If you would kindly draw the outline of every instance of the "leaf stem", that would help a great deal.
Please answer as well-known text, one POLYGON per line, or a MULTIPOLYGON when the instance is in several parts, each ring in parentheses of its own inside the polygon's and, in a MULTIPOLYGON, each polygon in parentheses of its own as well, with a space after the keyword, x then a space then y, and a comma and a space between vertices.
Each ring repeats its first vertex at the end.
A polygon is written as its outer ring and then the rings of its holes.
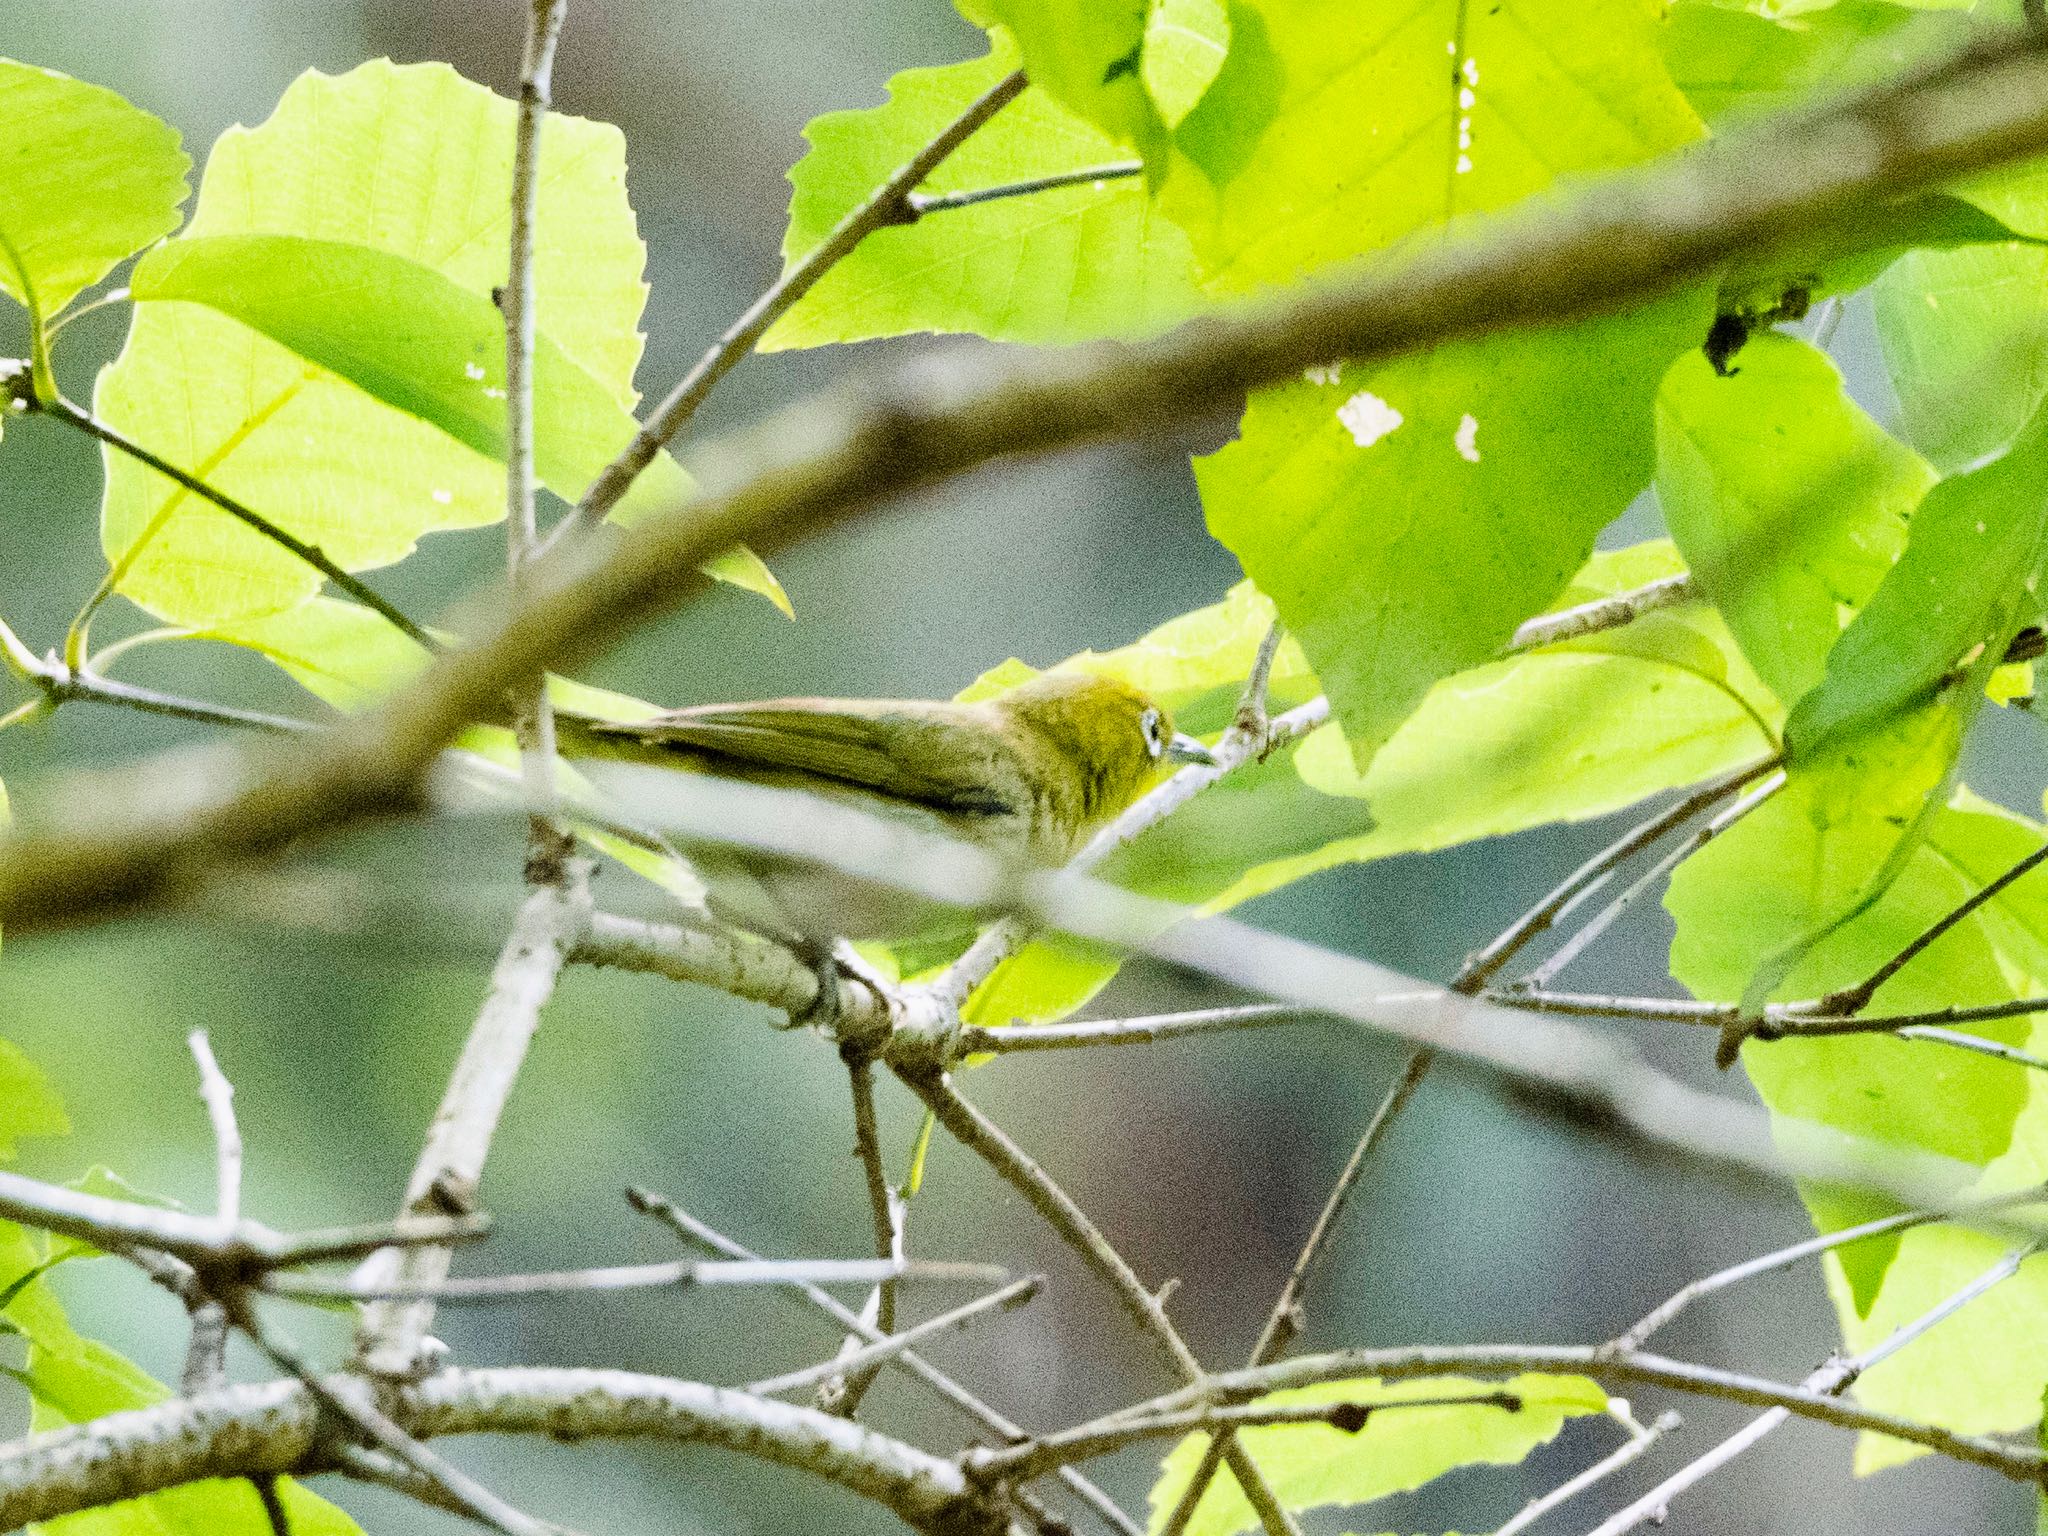
POLYGON ((916 218, 1075 185, 1125 179, 1144 174, 1143 161, 1127 160, 1051 174, 972 190, 933 194, 908 193, 905 200, 909 212, 916 218))

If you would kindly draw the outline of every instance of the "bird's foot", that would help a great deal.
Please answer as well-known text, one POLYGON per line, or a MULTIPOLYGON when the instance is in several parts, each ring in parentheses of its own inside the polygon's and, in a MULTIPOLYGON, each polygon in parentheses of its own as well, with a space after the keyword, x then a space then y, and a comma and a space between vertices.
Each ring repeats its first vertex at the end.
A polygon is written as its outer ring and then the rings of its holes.
POLYGON ((836 1036, 845 1016, 844 982, 850 978, 865 985, 878 996, 884 996, 890 983, 845 938, 828 941, 805 941, 793 946, 817 979, 816 996, 809 1007, 790 1016, 787 1029, 814 1028, 823 1033, 836 1036))

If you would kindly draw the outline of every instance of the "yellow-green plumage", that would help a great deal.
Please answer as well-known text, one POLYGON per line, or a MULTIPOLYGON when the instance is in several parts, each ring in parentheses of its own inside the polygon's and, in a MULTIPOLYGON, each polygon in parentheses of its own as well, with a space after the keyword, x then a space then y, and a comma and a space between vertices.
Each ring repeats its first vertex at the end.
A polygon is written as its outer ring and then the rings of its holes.
MULTIPOLYGON (((975 702, 798 698, 689 707, 630 724, 567 717, 559 723, 565 755, 620 759, 805 791, 930 830, 1009 859, 1047 867, 1063 864, 1154 781, 1164 758, 1202 756, 1200 745, 1175 737, 1166 715, 1144 693, 1118 680, 1086 674, 1044 674, 991 701, 975 702)), ((819 866, 740 851, 707 854, 691 849, 726 911, 750 927, 815 936, 894 937, 929 925, 929 904, 875 902, 819 866), (772 918, 756 892, 737 902, 731 897, 736 874, 770 893, 772 918)))

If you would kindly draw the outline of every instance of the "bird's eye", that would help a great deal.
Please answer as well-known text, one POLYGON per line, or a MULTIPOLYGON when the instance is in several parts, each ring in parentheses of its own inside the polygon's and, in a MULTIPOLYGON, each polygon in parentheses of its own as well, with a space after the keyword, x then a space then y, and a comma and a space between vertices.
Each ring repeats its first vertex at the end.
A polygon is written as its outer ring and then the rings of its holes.
POLYGON ((1141 717, 1141 730, 1150 756, 1157 758, 1163 754, 1166 743, 1161 727, 1162 723, 1160 712, 1157 708, 1146 708, 1141 717))

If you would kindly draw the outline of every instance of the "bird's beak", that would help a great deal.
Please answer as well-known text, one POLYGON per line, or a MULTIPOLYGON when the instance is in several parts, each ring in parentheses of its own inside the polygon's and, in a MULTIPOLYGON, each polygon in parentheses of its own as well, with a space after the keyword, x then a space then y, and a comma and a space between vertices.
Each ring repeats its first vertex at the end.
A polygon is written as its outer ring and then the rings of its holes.
POLYGON ((1210 749, 1197 739, 1184 733, 1176 732, 1168 744, 1164 754, 1168 761, 1215 766, 1218 761, 1210 749))

